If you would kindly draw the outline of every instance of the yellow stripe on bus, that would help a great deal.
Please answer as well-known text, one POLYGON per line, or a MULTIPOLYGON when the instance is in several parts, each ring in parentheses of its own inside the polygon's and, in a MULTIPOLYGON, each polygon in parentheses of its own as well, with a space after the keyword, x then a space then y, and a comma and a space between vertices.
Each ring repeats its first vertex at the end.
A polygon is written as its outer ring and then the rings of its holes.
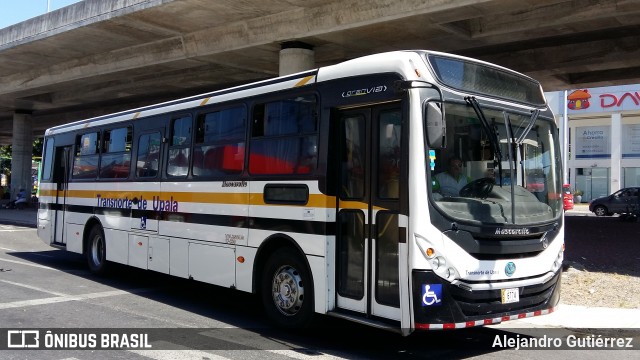
MULTIPOLYGON (((67 197, 75 198, 96 199, 99 193, 101 199, 126 199, 141 198, 148 201, 152 201, 154 197, 159 197, 161 201, 173 199, 172 201, 194 203, 225 204, 239 205, 270 206, 295 206, 297 205, 283 204, 284 205, 266 203, 262 193, 213 193, 191 192, 182 192, 162 193, 146 191, 107 191, 85 190, 67 190, 67 197)), ((336 197, 320 194, 309 194, 308 203, 299 205, 308 207, 319 208, 335 208, 336 201, 336 197)), ((355 201, 340 201, 340 208, 345 209, 360 209, 365 210, 369 207, 367 203, 355 201)), ((50 190, 41 189, 40 196, 63 197, 64 191, 50 190)), ((374 206, 374 210, 383 210, 384 208, 374 206)))
POLYGON ((306 85, 309 81, 315 77, 315 75, 311 75, 306 77, 305 77, 299 81, 299 82, 294 85, 294 87, 298 87, 306 85))

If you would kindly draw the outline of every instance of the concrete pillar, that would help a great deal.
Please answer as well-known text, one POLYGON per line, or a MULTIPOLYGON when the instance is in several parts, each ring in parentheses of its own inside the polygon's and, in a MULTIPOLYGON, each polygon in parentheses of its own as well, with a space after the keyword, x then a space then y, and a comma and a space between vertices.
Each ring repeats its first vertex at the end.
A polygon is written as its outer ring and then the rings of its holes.
POLYGON ((315 68, 315 53, 312 46, 302 42, 293 41, 289 42, 286 42, 281 45, 281 50, 279 56, 279 75, 282 76, 304 71, 315 68))
POLYGON ((19 113, 15 112, 13 118, 12 160, 11 165, 11 199, 15 199, 17 194, 21 188, 25 189, 29 198, 33 187, 31 175, 32 153, 33 147, 32 118, 30 114, 19 113))
POLYGON ((622 170, 621 166, 622 156, 622 115, 619 113, 613 113, 611 116, 611 163, 610 186, 610 192, 612 193, 622 188, 622 170))

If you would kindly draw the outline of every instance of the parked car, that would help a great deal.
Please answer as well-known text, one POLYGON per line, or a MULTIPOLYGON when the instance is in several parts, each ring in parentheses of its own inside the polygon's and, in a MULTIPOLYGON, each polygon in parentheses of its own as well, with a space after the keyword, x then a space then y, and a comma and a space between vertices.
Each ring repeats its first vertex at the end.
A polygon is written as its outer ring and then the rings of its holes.
POLYGON ((564 184, 563 187, 563 206, 564 210, 570 210, 574 208, 574 200, 570 185, 568 184, 564 184))
POLYGON ((589 210, 598 216, 610 216, 614 214, 620 214, 625 216, 638 216, 640 213, 640 187, 627 187, 629 188, 624 188, 610 195, 591 200, 589 204, 589 210))

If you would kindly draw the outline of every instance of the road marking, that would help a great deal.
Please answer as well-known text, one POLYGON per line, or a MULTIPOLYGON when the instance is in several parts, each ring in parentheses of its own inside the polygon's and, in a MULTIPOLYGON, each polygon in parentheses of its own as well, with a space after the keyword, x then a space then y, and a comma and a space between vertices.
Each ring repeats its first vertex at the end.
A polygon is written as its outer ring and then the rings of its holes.
POLYGON ((276 354, 285 356, 296 359, 303 360, 308 360, 315 359, 313 360, 328 359, 345 359, 345 358, 333 356, 333 355, 326 354, 319 352, 313 351, 313 354, 309 355, 303 353, 299 350, 266 350, 269 352, 276 354))
POLYGON ((2 261, 19 264, 29 266, 45 269, 49 270, 60 271, 67 271, 65 270, 61 270, 42 265, 35 264, 31 263, 14 260, 4 259, 5 258, 0 258, 0 261, 2 261))
MULTIPOLYGON (((155 360, 188 360, 199 359, 222 360, 228 360, 229 358, 211 353, 197 350, 126 350, 128 351, 155 360)), ((295 350, 265 350, 268 352, 301 360, 312 360, 346 359, 344 358, 338 357, 322 353, 316 353, 313 355, 307 355, 295 350)), ((247 350, 250 351, 263 351, 256 348, 256 350, 247 350)))
POLYGON ((206 352, 195 350, 127 350, 130 352, 143 356, 156 360, 186 360, 199 359, 222 360, 228 360, 229 358, 206 352))
POLYGON ((17 308, 42 305, 72 301, 83 301, 93 299, 116 296, 134 294, 158 290, 151 288, 142 288, 127 291, 121 290, 108 291, 76 295, 69 295, 39 299, 19 301, 4 303, 0 303, 0 310, 13 308, 17 308))
POLYGON ((0 280, 0 282, 2 282, 13 285, 38 291, 58 296, 68 296, 68 294, 55 292, 45 289, 30 285, 15 282, 6 280, 0 280))

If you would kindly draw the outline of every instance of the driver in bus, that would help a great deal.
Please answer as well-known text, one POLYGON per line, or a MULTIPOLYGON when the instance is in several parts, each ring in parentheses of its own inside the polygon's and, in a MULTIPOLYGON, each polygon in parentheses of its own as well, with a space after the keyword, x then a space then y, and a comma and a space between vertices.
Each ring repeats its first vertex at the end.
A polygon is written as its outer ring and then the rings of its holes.
POLYGON ((460 157, 454 156, 447 161, 447 170, 437 174, 434 177, 433 191, 438 192, 446 197, 458 197, 461 189, 466 185, 471 182, 471 178, 462 174, 462 169, 463 163, 460 157))

